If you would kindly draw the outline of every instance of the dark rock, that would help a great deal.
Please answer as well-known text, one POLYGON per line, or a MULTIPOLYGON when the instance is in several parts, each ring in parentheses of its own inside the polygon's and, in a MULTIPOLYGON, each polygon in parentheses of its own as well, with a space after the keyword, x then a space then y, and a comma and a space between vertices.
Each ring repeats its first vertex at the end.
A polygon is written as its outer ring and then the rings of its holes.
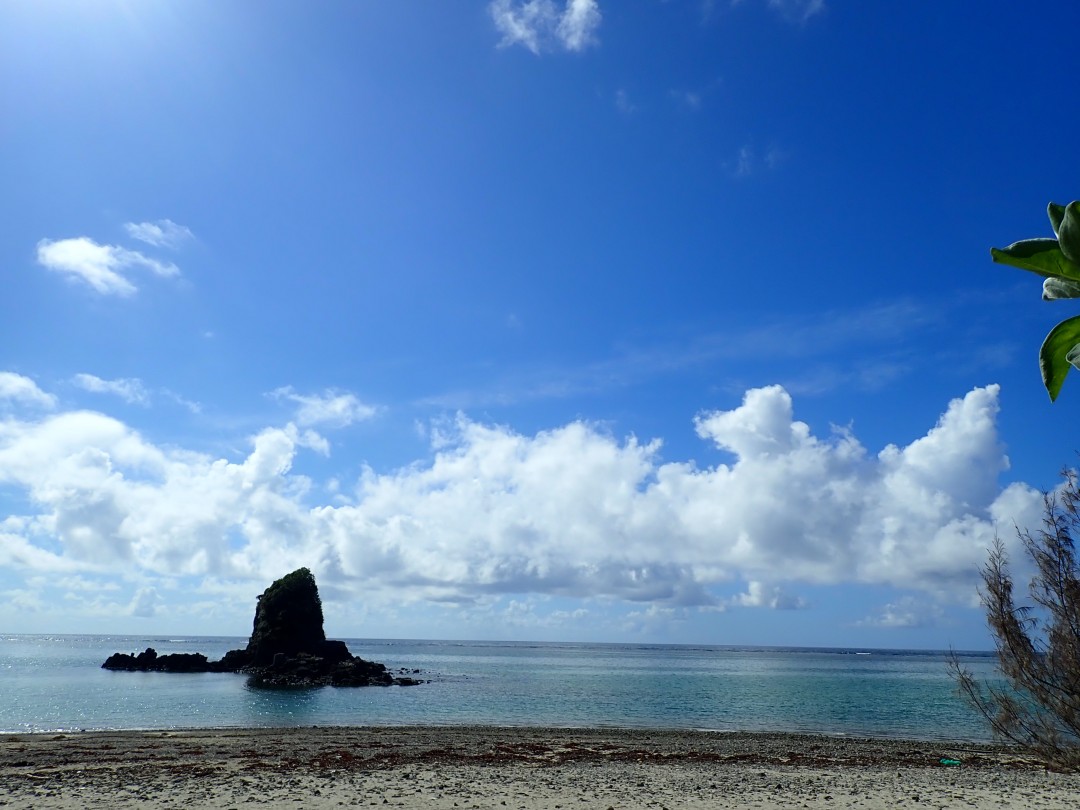
POLYGON ((294 657, 278 659, 269 667, 246 669, 249 674, 249 685, 261 688, 308 688, 327 685, 346 687, 404 685, 416 685, 421 682, 410 678, 397 678, 390 674, 385 665, 351 656, 344 660, 335 661, 330 658, 302 653, 294 657))
MULTIPOLYGON (((137 657, 133 654, 114 653, 102 664, 102 668, 113 670, 136 671, 140 669, 141 664, 137 657)), ((156 658, 156 652, 149 648, 145 653, 152 653, 156 658)), ((140 658, 145 654, 140 654, 140 658)))
POLYGON ((209 661, 202 653, 177 653, 159 656, 152 647, 137 655, 117 653, 109 657, 101 667, 110 670, 168 672, 241 672, 249 675, 249 685, 260 688, 308 688, 327 685, 346 687, 389 685, 413 686, 424 682, 410 677, 393 677, 383 664, 368 661, 352 655, 344 641, 325 639, 321 601, 313 575, 307 568, 302 568, 273 583, 258 599, 252 633, 246 648, 231 650, 219 661, 209 661))
POLYGON ((117 653, 109 657, 102 666, 106 669, 132 671, 191 672, 206 672, 213 671, 213 666, 203 654, 176 653, 159 656, 153 648, 147 648, 144 652, 134 655, 117 653))
POLYGON ((258 597, 252 633, 247 648, 251 666, 268 666, 278 652, 293 656, 303 653, 316 654, 326 641, 321 603, 314 577, 308 568, 301 568, 275 582, 258 597))
POLYGON ((235 649, 227 652, 220 661, 212 664, 218 668, 212 671, 231 672, 238 672, 250 663, 250 656, 246 649, 235 649))
POLYGON ((176 653, 159 656, 156 663, 161 667, 161 671, 174 672, 210 672, 210 663, 205 655, 198 653, 176 653))
POLYGON ((327 640, 317 647, 316 654, 330 662, 337 663, 351 660, 353 657, 349 651, 345 642, 337 640, 327 640))

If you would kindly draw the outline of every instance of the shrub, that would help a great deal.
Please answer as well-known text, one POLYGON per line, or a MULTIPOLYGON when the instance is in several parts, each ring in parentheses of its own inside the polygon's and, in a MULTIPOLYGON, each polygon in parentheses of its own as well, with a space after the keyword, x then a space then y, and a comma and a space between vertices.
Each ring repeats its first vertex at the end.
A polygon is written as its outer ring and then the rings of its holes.
POLYGON ((1064 471, 1064 484, 1057 492, 1045 495, 1043 527, 1034 533, 1018 530, 1018 536, 1036 568, 1028 590, 1034 605, 1017 605, 1014 599, 1014 585, 1004 544, 998 538, 983 570, 982 600, 986 609, 988 625, 995 640, 1000 671, 1008 685, 1004 687, 980 682, 953 657, 951 664, 963 695, 986 717, 996 734, 1042 759, 1048 766, 1063 770, 1080 770, 1080 573, 1073 539, 1080 535, 1080 485, 1076 471, 1064 471))

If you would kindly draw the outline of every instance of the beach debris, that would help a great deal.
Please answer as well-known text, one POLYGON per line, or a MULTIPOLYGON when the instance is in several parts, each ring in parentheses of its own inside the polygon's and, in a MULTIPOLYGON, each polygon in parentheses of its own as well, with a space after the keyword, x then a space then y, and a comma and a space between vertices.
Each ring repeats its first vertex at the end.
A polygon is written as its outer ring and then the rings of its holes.
POLYGON ((959 766, 963 763, 959 760, 951 758, 941 758, 939 761, 940 764, 944 766, 959 766))

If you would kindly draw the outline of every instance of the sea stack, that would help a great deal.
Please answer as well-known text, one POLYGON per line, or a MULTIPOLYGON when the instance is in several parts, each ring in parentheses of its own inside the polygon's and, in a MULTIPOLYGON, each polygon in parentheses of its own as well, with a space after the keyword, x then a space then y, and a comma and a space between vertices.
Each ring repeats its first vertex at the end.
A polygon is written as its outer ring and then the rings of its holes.
POLYGON ((308 568, 301 568, 274 582, 258 597, 252 631, 246 650, 251 666, 265 666, 271 664, 278 653, 291 657, 302 653, 317 654, 325 642, 324 621, 321 602, 314 577, 308 568))
POLYGON ((276 581, 258 597, 251 636, 245 649, 230 650, 220 661, 210 661, 201 654, 177 654, 160 656, 151 648, 137 655, 115 653, 102 665, 104 669, 131 671, 189 672, 243 672, 249 676, 249 685, 264 688, 303 688, 319 686, 415 685, 422 682, 412 678, 391 676, 384 664, 364 660, 351 654, 343 641, 327 641, 324 631, 322 605, 314 577, 308 568, 301 568, 276 581))

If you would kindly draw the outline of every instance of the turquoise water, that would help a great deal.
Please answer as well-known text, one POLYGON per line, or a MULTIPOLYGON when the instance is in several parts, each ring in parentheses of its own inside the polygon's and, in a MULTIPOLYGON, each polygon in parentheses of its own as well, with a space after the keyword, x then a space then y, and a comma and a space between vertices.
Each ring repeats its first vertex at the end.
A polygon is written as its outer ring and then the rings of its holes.
MULTIPOLYGON (((151 645, 160 653, 199 651, 215 659, 247 639, 15 635, 0 638, 0 732, 260 726, 462 724, 649 727, 808 732, 931 739, 989 739, 982 720, 959 698, 941 652, 646 645, 347 640, 352 653, 396 668, 419 669, 432 682, 412 688, 320 689, 277 693, 248 689, 242 675, 109 672, 99 666, 111 652, 137 652, 151 645)), ((963 659, 977 674, 992 676, 995 658, 986 654, 970 654, 963 659)))

